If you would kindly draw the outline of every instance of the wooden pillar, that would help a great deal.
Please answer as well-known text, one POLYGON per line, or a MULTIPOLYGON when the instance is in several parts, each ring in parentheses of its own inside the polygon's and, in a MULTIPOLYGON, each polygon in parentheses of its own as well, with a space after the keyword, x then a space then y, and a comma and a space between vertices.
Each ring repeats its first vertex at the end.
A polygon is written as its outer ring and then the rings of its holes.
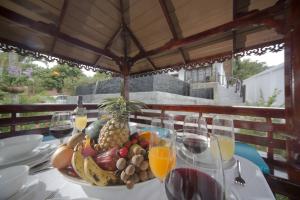
POLYGON ((291 127, 291 130, 296 137, 300 138, 300 36, 300 6, 299 1, 295 0, 290 0, 289 3, 287 23, 287 32, 285 38, 285 95, 287 122, 287 127, 291 127))
POLYGON ((300 165, 294 160, 299 160, 300 150, 300 36, 300 6, 299 1, 295 0, 291 0, 287 3, 289 3, 287 19, 286 27, 285 44, 285 93, 286 115, 286 126, 288 130, 294 137, 287 140, 287 148, 289 167, 288 174, 290 180, 300 182, 300 165))
POLYGON ((291 8, 292 8, 292 14, 291 18, 293 19, 293 30, 291 33, 291 45, 292 43, 291 51, 291 55, 292 63, 291 61, 292 69, 292 79, 294 84, 293 87, 293 95, 294 99, 293 114, 294 129, 296 134, 300 139, 300 36, 300 6, 299 1, 295 0, 293 0, 291 8))
POLYGON ((128 75, 124 75, 123 77, 124 83, 124 96, 123 97, 127 100, 129 100, 129 76, 128 75))
POLYGON ((121 72, 122 70, 123 84, 123 89, 122 87, 121 91, 122 89, 121 94, 126 100, 129 100, 129 90, 130 90, 129 86, 130 76, 129 77, 130 70, 130 66, 125 64, 126 65, 120 66, 121 72))

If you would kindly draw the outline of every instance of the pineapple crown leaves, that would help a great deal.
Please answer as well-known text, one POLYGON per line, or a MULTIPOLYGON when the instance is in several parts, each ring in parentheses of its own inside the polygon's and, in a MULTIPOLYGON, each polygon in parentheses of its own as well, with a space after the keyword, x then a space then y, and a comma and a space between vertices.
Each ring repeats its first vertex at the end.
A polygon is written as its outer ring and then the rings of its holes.
POLYGON ((111 98, 106 98, 98 107, 98 108, 102 108, 109 113, 114 117, 118 119, 123 119, 123 120, 127 119, 131 112, 140 112, 142 108, 146 107, 144 103, 139 101, 129 101, 124 98, 125 97, 119 96, 121 97, 111 98))

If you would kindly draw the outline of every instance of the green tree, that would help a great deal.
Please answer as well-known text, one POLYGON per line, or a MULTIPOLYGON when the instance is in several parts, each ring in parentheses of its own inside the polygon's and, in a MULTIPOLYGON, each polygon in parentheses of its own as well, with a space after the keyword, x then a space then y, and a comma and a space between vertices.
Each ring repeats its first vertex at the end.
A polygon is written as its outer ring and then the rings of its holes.
POLYGON ((262 62, 252 61, 249 59, 240 60, 239 58, 235 60, 233 67, 233 76, 239 79, 243 80, 248 78, 265 70, 268 68, 265 62, 262 62))
POLYGON ((56 89, 58 93, 61 93, 67 82, 69 82, 74 85, 76 81, 82 74, 81 70, 77 68, 71 67, 67 65, 57 65, 51 69, 47 69, 46 71, 40 71, 40 72, 39 76, 43 79, 43 83, 42 84, 45 89, 56 89))
POLYGON ((105 74, 106 73, 97 72, 97 74, 96 72, 92 78, 93 81, 99 81, 111 79, 111 75, 105 74))

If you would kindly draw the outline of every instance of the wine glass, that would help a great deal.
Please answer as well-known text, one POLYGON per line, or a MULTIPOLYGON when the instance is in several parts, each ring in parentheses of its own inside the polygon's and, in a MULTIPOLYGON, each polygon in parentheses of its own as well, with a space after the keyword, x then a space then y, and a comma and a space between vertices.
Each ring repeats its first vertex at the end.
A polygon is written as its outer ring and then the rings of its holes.
POLYGON ((182 143, 183 147, 182 149, 185 153, 193 155, 193 159, 194 161, 198 158, 200 157, 196 156, 195 155, 195 154, 199 154, 206 150, 208 142, 207 139, 207 135, 208 131, 207 130, 207 126, 205 118, 193 115, 187 115, 185 118, 183 126, 183 130, 182 143))
POLYGON ((72 116, 70 112, 55 112, 52 116, 50 125, 49 129, 51 136, 52 134, 55 138, 59 138, 60 140, 60 144, 64 143, 63 142, 63 138, 70 134, 73 130, 74 126, 73 128, 72 116))
POLYGON ((162 182, 171 170, 175 165, 176 159, 176 134, 174 130, 174 125, 173 118, 168 115, 164 115, 166 116, 152 118, 151 125, 151 132, 149 148, 149 155, 148 155, 150 167, 153 174, 156 177, 162 182))
POLYGON ((82 133, 82 132, 86 126, 87 124, 87 113, 86 108, 82 107, 78 107, 78 108, 75 115, 75 126, 77 130, 82 133))
MULTIPOLYGON (((225 200, 225 191, 224 174, 218 142, 216 136, 208 134, 203 134, 201 140, 194 140, 195 146, 203 146, 203 141, 207 142, 205 149, 200 153, 194 154, 195 150, 191 150, 191 148, 187 148, 190 150, 190 154, 184 153, 186 150, 184 144, 179 145, 178 154, 176 165, 174 169, 169 173, 165 180, 165 188, 166 194, 169 200, 225 200), (201 157, 201 159, 194 159, 194 157, 201 157)), ((178 143, 184 143, 183 139, 182 141, 178 143)))
POLYGON ((207 134, 207 124, 205 118, 201 116, 202 117, 195 115, 187 115, 184 120, 184 122, 183 129, 186 130, 193 130, 200 129, 201 132, 202 130, 202 132, 207 134))
POLYGON ((212 132, 218 139, 218 140, 220 147, 221 154, 223 162, 228 162, 233 159, 235 144, 234 127, 232 118, 226 115, 218 115, 213 117, 212 128, 212 132))

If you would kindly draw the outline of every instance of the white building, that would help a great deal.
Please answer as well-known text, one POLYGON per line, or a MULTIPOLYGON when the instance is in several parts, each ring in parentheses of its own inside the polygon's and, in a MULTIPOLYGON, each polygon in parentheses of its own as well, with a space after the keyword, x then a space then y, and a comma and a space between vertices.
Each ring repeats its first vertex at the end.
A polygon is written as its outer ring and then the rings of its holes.
POLYGON ((260 100, 262 94, 262 96, 266 102, 267 101, 269 97, 273 95, 276 88, 279 92, 280 92, 276 99, 276 100, 273 105, 274 106, 280 106, 284 105, 284 65, 280 64, 264 71, 249 78, 244 80, 243 84, 246 86, 246 102, 251 103, 249 104, 254 104, 260 100))
POLYGON ((215 64, 204 66, 200 66, 197 68, 189 70, 186 70, 182 69, 177 72, 170 72, 169 74, 176 77, 181 80, 184 81, 192 83, 193 82, 209 82, 216 81, 216 79, 221 78, 224 80, 220 81, 220 83, 222 82, 226 83, 226 77, 225 72, 223 67, 223 63, 213 63, 215 64), (215 77, 218 76, 220 77, 215 77))

